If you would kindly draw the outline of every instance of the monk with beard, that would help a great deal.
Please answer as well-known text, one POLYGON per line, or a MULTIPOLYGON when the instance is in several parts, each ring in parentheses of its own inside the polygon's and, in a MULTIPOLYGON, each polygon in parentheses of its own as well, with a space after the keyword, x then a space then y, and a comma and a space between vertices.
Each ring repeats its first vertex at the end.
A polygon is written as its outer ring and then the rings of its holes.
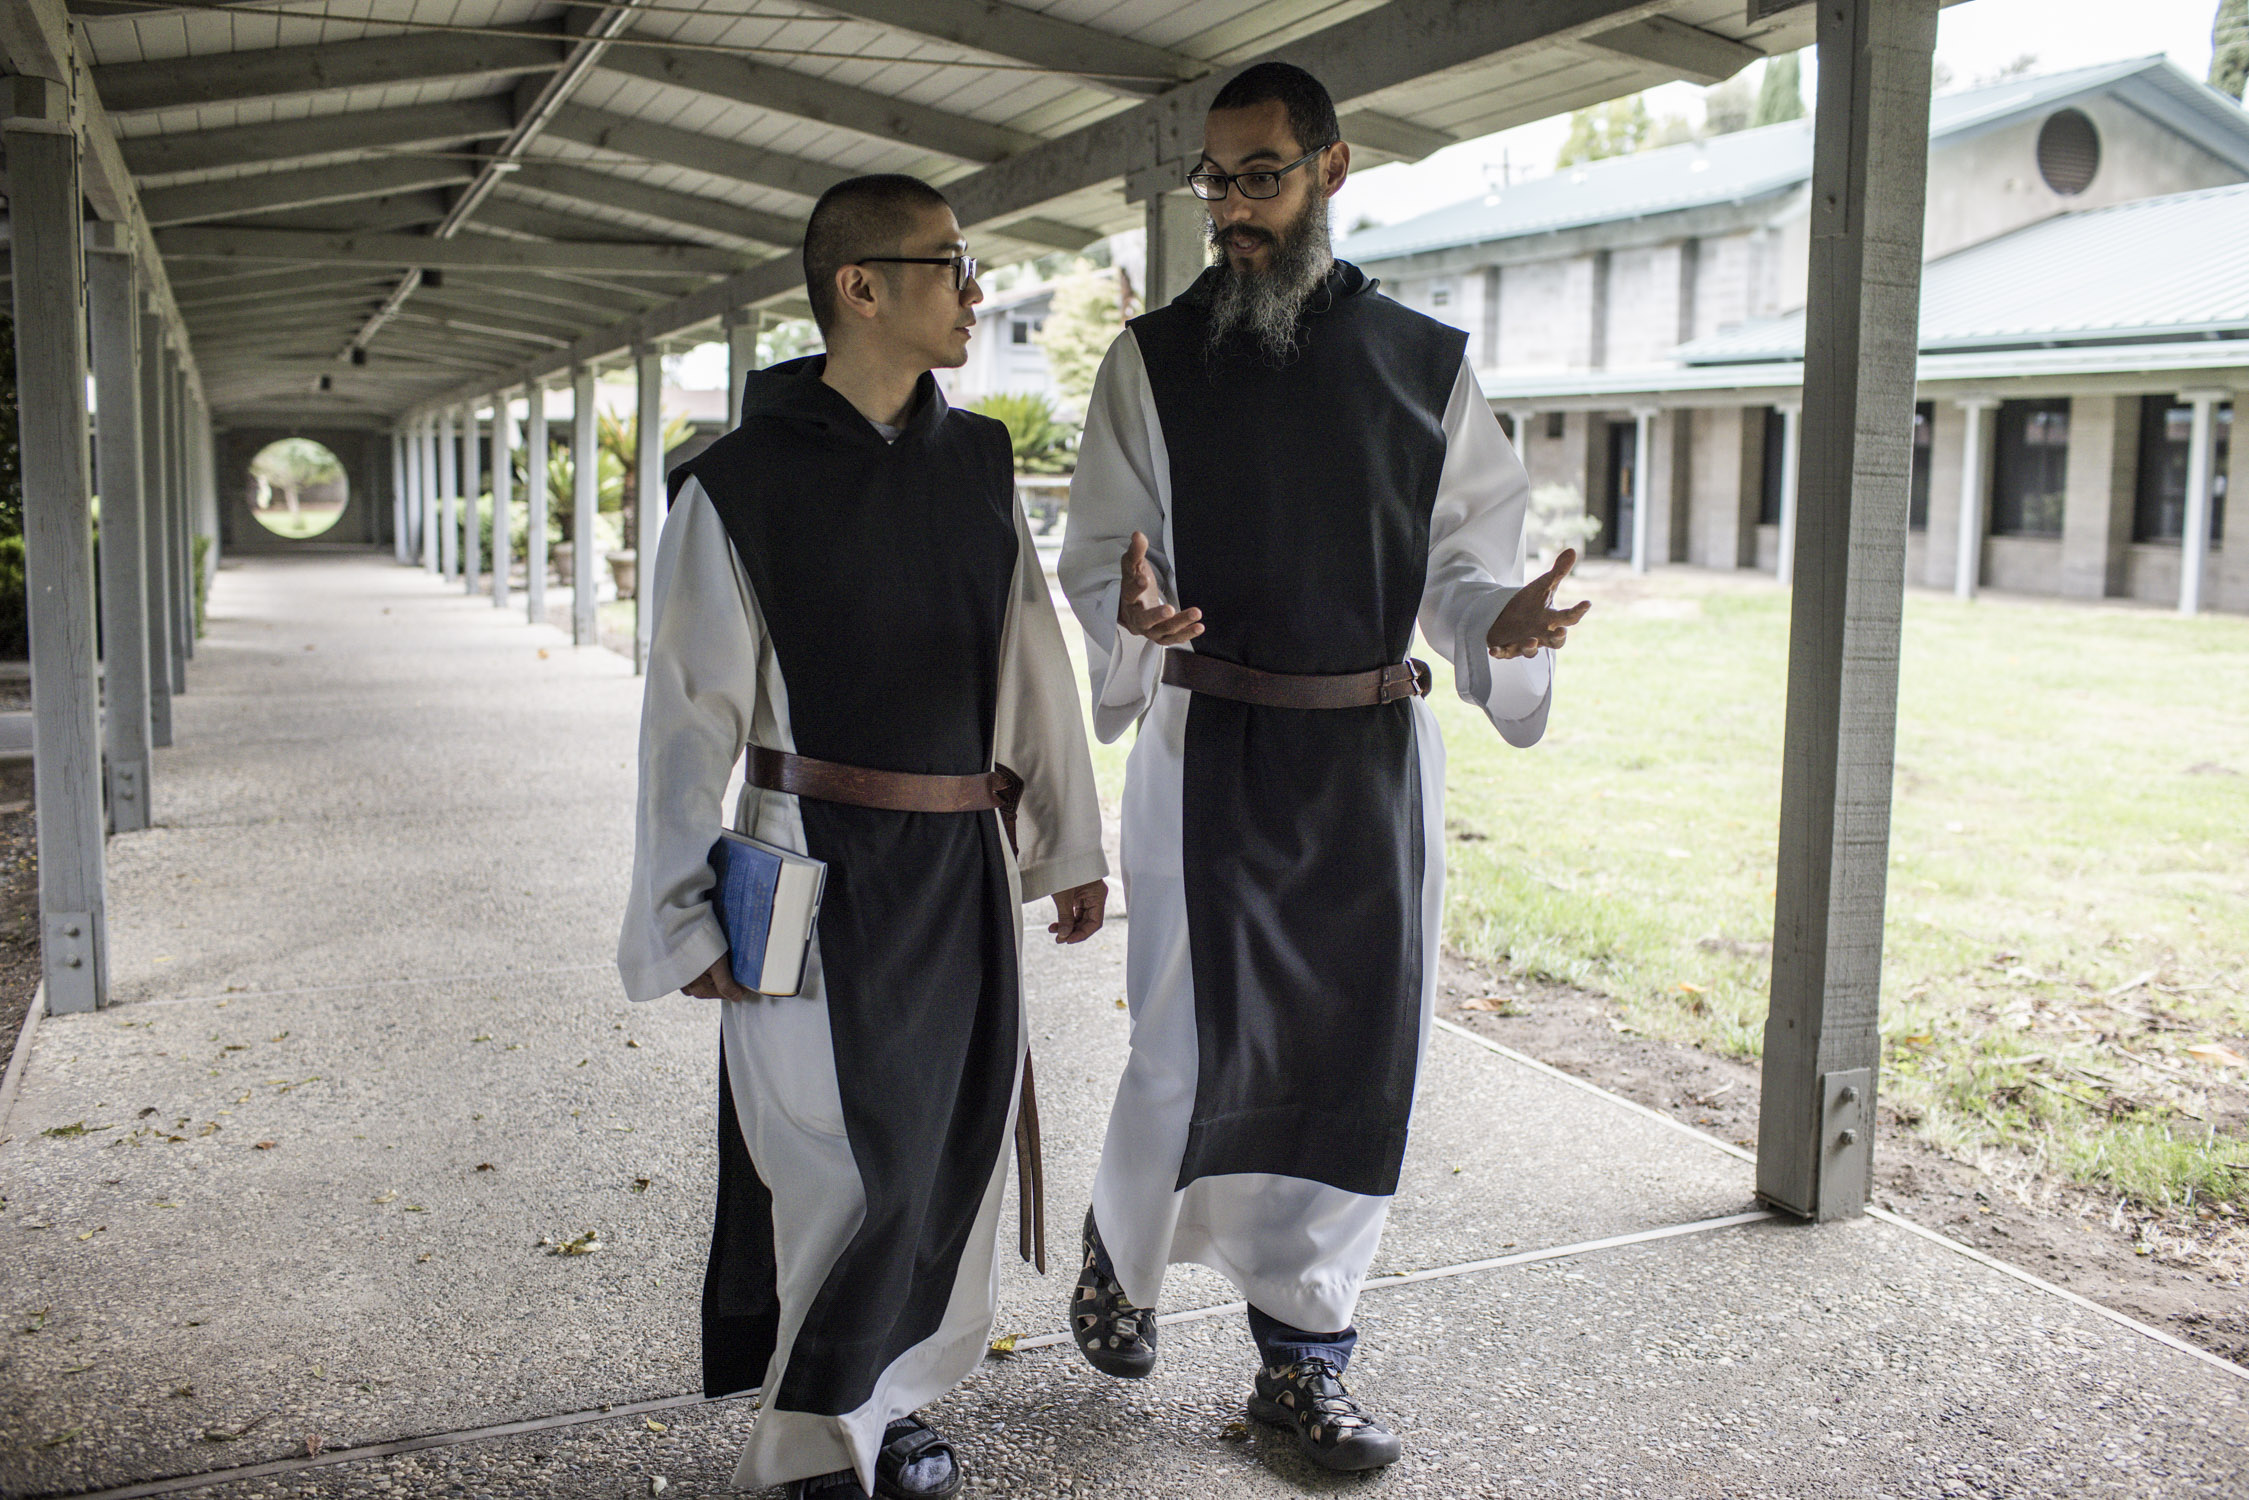
POLYGON ((1375 1469, 1399 1458, 1402 1444, 1342 1383, 1357 1337, 1354 1309, 1396 1189, 1431 1014, 1442 895, 1444 757, 1424 666, 1407 655, 1415 628, 1449 661, 1456 690, 1518 748, 1541 738, 1553 695, 1553 654, 1588 606, 1552 606, 1574 552, 1525 584, 1526 477, 1465 360, 1465 334, 1402 307, 1330 251, 1328 206, 1350 166, 1328 91, 1301 68, 1264 62, 1231 79, 1215 98, 1190 187, 1207 206, 1217 262, 1172 303, 1135 319, 1107 354, 1089 404, 1059 576, 1088 640, 1096 734, 1106 743, 1137 723, 1122 808, 1132 1038, 1086 1220, 1071 1332, 1090 1363, 1115 1377, 1145 1377, 1157 1364, 1156 1308, 1169 1263, 1210 1265, 1240 1289, 1259 1358, 1248 1413, 1291 1430, 1306 1457, 1333 1470, 1375 1469))

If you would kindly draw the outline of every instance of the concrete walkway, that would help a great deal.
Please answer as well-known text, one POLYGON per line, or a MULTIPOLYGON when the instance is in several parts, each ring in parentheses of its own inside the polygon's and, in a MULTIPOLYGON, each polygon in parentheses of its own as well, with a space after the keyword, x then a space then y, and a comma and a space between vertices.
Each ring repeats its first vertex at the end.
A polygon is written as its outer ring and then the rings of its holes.
MULTIPOLYGON (((628 863, 637 687, 626 662, 373 557, 248 562, 221 574, 172 750, 158 753, 155 829, 112 841, 113 1009, 39 1022, 0 1157, 0 1493, 609 1497, 722 1493, 751 1404, 697 1402, 697 1307, 714 1167, 715 1006, 682 998, 630 1007, 608 964, 628 863), (550 1253, 592 1231, 593 1254, 550 1253)), ((1227 1288, 1205 1272, 1175 1276, 1159 1375, 1136 1385, 1098 1377, 1060 1340, 1078 1218, 1125 1043, 1121 925, 1073 951, 1033 945, 1032 989, 1059 1267, 1043 1281, 1010 1261, 998 1331, 1021 1339, 932 1414, 961 1447, 980 1495, 1296 1495, 2240 1495, 2249 1480, 2249 1379, 1881 1219, 1817 1231, 1753 1216, 1750 1169, 1735 1153, 1451 1030, 1435 1037, 1405 1181, 1362 1314, 1354 1387, 1406 1436, 1408 1459, 1377 1477, 1324 1476, 1241 1415, 1251 1349, 1227 1288)))

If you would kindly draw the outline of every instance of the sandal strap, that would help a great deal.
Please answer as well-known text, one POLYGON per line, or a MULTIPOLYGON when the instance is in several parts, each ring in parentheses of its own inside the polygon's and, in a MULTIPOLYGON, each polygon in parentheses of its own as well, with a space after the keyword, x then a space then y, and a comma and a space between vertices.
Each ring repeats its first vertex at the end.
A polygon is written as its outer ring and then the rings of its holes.
POLYGON ((949 1443, 919 1418, 909 1415, 894 1420, 886 1426, 884 1443, 878 1454, 878 1465, 886 1461, 901 1470, 936 1449, 950 1450, 949 1443))

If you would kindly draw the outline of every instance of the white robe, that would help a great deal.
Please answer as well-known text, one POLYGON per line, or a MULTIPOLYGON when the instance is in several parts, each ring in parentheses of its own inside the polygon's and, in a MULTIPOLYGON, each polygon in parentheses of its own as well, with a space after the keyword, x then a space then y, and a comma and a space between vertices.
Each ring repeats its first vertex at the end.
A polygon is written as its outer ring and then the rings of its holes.
MULTIPOLYGON (((1182 858, 1181 776, 1188 693, 1159 681, 1163 650, 1117 626, 1121 558, 1135 530, 1149 538, 1149 557, 1168 602, 1187 608, 1173 588, 1170 462, 1156 404, 1134 336, 1128 329, 1106 355, 1088 408, 1059 578, 1087 637, 1095 733, 1105 744, 1140 723, 1128 765, 1123 807, 1122 870, 1129 910, 1127 979, 1132 1048, 1112 1111, 1092 1198, 1095 1215, 1125 1294, 1138 1306, 1156 1306, 1169 1263, 1198 1262, 1220 1272, 1260 1311, 1314 1333, 1345 1329, 1378 1243, 1390 1201, 1299 1178, 1252 1172, 1206 1177, 1175 1187, 1196 1093, 1199 1059, 1182 858)), ((1484 647, 1488 628, 1524 580, 1528 478, 1465 363, 1443 414, 1446 454, 1431 519, 1429 564, 1417 621, 1431 648, 1451 662, 1461 698, 1482 708, 1508 744, 1526 748, 1542 736, 1552 691, 1552 655, 1496 662, 1484 647)), ((1413 705, 1425 829, 1421 1043, 1427 1047, 1442 913, 1444 752, 1434 713, 1418 699, 1413 705)))
MULTIPOLYGON (((698 481, 687 482, 666 518, 651 583, 654 611, 640 745, 638 823, 632 886, 617 959, 626 991, 634 1001, 664 997, 705 972, 727 949, 726 939, 705 894, 714 882, 707 856, 721 822, 724 791, 747 742, 793 751, 787 686, 751 587, 720 517, 698 481)), ((782 1327, 764 1388, 773 1391, 807 1309, 865 1215, 864 1189, 845 1129, 817 944, 801 996, 724 1004, 720 1032, 734 1104, 751 1160, 772 1194, 782 1327)), ((1104 877, 1098 812, 1071 669, 1031 535, 1019 506, 1014 517, 1019 551, 1002 640, 994 757, 1025 777, 1012 882, 1025 902, 1104 877)), ((939 1330, 888 1366, 865 1405, 841 1417, 765 1409, 752 1427, 733 1481, 743 1488, 853 1468, 869 1491, 886 1423, 940 1398, 976 1367, 985 1354, 998 1293, 996 1247, 1009 1150, 999 1152, 939 1330)), ((729 825, 797 851, 806 848, 797 797, 745 788, 729 825)))

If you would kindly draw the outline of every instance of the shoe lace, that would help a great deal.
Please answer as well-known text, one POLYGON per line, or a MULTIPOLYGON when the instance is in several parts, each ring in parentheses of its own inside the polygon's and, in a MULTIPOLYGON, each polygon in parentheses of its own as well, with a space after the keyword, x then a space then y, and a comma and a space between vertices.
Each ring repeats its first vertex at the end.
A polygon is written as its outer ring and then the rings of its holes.
POLYGON ((1297 1387, 1313 1412, 1333 1427, 1362 1428, 1373 1424, 1341 1382, 1340 1372, 1332 1362, 1324 1358, 1313 1356, 1302 1359, 1287 1367, 1281 1378, 1297 1387))

